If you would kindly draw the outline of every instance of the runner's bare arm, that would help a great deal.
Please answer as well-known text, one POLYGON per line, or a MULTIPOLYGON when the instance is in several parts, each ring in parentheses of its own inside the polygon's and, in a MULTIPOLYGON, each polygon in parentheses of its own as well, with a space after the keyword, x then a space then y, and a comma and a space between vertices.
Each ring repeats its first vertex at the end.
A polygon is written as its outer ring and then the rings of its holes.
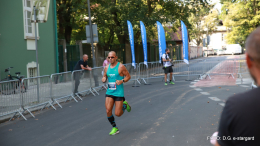
POLYGON ((102 82, 105 83, 107 79, 107 73, 106 75, 107 71, 109 65, 107 65, 104 70, 103 77, 102 78, 102 82))
POLYGON ((131 77, 128 71, 124 65, 122 64, 120 64, 120 72, 121 70, 120 75, 122 76, 126 76, 124 78, 124 82, 126 82, 130 80, 131 78, 131 77))

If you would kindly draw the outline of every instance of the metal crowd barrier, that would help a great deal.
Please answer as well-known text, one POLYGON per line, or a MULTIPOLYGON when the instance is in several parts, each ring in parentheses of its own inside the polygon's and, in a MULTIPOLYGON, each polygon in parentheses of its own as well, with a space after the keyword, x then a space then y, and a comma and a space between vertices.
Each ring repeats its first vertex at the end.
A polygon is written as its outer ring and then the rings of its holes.
MULTIPOLYGON (((57 109, 53 106, 50 94, 50 87, 51 85, 50 80, 50 76, 46 75, 47 76, 41 76, 37 77, 27 78, 22 79, 22 80, 21 84, 26 86, 27 87, 27 91, 22 93, 21 91, 20 95, 21 95, 22 108, 24 111, 23 110, 22 114, 27 111, 27 112, 31 114, 31 116, 35 117, 30 110, 30 109, 35 108, 39 106, 43 106, 42 111, 48 104, 53 107, 52 108, 56 110, 57 109), (39 86, 38 88, 37 83, 37 81, 39 86)), ((14 114, 13 118, 15 116, 14 114)))
POLYGON ((204 73, 203 69, 204 65, 204 60, 195 59, 197 60, 193 60, 189 61, 189 64, 187 64, 182 60, 174 60, 173 63, 174 64, 173 69, 173 75, 176 76, 199 76, 200 79, 204 73))
MULTIPOLYGON (((23 115, 26 111, 34 117, 30 109, 40 106, 43 106, 43 110, 48 104, 56 110, 53 104, 57 104, 61 108, 60 102, 69 100, 70 98, 78 102, 77 98, 82 99, 78 94, 93 94, 95 97, 101 89, 106 89, 106 85, 102 83, 103 71, 103 67, 95 67, 91 71, 85 70, 81 70, 70 72, 57 73, 50 76, 44 76, 29 78, 24 78, 21 82, 17 80, 0 82, 0 117, 5 116, 10 114, 14 114, 10 120, 17 114, 27 120, 23 115), (39 84, 39 88, 37 88, 37 81, 39 84)), ((211 75, 228 75, 234 77, 235 73, 242 79, 244 75, 249 74, 245 59, 231 60, 205 60, 198 59, 194 60, 191 60, 188 65, 182 60, 176 60, 172 62, 174 63, 173 70, 173 81, 175 76, 192 76, 197 75, 201 77, 203 75, 210 78, 211 75)), ((163 65, 159 62, 148 62, 147 65, 143 63, 135 64, 136 66, 132 66, 132 63, 124 64, 131 76, 131 80, 140 84, 143 82, 149 85, 149 79, 158 78, 164 78, 164 74, 163 65)))
POLYGON ((238 69, 238 73, 237 73, 239 78, 243 78, 243 75, 247 74, 248 75, 249 75, 248 66, 247 68, 246 60, 244 59, 239 59, 238 61, 239 65, 238 69))
POLYGON ((149 84, 149 80, 150 76, 149 72, 151 68, 151 67, 150 65, 150 69, 149 67, 150 63, 148 66, 148 62, 147 65, 143 63, 139 63, 139 77, 138 77, 141 81, 142 83, 142 80, 145 84, 149 84))
POLYGON ((134 81, 135 84, 136 82, 140 84, 141 84, 139 80, 139 67, 137 63, 135 63, 135 67, 131 65, 133 64, 131 63, 127 63, 129 64, 123 64, 126 68, 131 76, 131 77, 130 81, 134 81))
MULTIPOLYGON (((84 94, 86 95, 91 93, 92 94, 95 96, 96 96, 92 91, 91 87, 92 87, 91 75, 91 71, 87 70, 80 70, 76 71, 73 71, 72 74, 73 81, 72 83, 73 91, 72 89, 73 95, 71 97, 77 102, 78 102, 74 96, 75 95, 81 100, 83 99, 78 95, 80 94, 84 94), (78 84, 78 88, 77 90, 77 86, 78 84)), ((68 100, 70 97, 67 99, 68 100)))
POLYGON ((50 78, 50 84, 51 82, 50 91, 50 95, 52 100, 52 104, 55 103, 61 108, 63 107, 58 103, 62 101, 61 100, 65 102, 69 97, 73 97, 73 93, 72 89, 73 89, 72 83, 73 81, 72 76, 72 72, 64 72, 60 73, 52 74, 50 78), (65 98, 66 98, 66 100, 62 100, 65 98))
POLYGON ((90 72, 91 88, 91 90, 92 90, 99 95, 98 91, 102 90, 103 89, 107 89, 106 84, 102 82, 103 73, 104 67, 94 67, 96 68, 92 68, 92 70, 90 72), (93 82, 94 84, 91 83, 93 82))
POLYGON ((230 77, 234 78, 234 74, 236 73, 236 69, 238 66, 238 61, 236 60, 226 60, 222 61, 216 60, 207 60, 203 63, 205 63, 204 68, 207 68, 204 70, 210 70, 206 72, 206 78, 209 77, 211 79, 210 75, 229 75, 228 79, 230 77))
MULTIPOLYGON (((19 113, 19 115, 23 117, 26 121, 27 119, 23 116, 22 111, 22 105, 20 93, 22 92, 26 92, 26 90, 27 90, 25 86, 21 84, 19 80, 14 80, 10 81, 4 81, 0 82, 0 117, 12 114, 16 114, 19 113)), ((10 121, 12 119, 11 117, 10 121)))
POLYGON ((164 72, 162 68, 163 66, 158 62, 147 62, 147 65, 142 62, 143 63, 139 63, 139 79, 142 80, 140 81, 145 83, 143 84, 149 84, 149 79, 156 78, 164 78, 164 72))
MULTIPOLYGON (((142 80, 145 84, 149 84, 149 79, 158 78, 162 78, 163 81, 165 74, 163 69, 163 65, 159 62, 147 62, 147 67, 143 62, 139 64, 139 77, 141 81, 142 83, 142 80)), ((174 71, 172 76, 173 81, 175 81, 174 75, 174 71)), ((168 79, 169 77, 169 73, 167 78, 168 79)), ((173 69, 174 70, 174 66, 173 69)))

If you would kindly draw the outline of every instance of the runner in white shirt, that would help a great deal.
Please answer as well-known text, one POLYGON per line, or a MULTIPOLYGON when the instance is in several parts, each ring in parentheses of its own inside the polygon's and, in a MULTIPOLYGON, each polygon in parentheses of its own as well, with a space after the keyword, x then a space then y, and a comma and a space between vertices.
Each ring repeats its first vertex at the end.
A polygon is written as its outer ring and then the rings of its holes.
POLYGON ((167 74, 170 73, 170 84, 174 84, 172 81, 172 75, 173 71, 172 66, 171 59, 169 59, 169 55, 167 55, 171 52, 170 51, 168 48, 165 50, 165 54, 162 55, 163 65, 164 65, 165 79, 165 85, 169 85, 167 83, 167 74))

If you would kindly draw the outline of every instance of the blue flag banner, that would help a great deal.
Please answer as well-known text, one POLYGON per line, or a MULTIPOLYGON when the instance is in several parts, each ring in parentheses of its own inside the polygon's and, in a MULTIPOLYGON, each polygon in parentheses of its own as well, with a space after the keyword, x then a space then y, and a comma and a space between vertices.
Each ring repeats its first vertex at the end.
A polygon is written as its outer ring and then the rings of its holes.
POLYGON ((134 37, 133 30, 131 22, 127 20, 128 27, 129 37, 131 49, 132 57, 132 67, 133 65, 135 69, 136 66, 135 65, 135 59, 134 44, 134 37))
POLYGON ((159 62, 161 62, 161 58, 162 56, 165 52, 166 46, 165 34, 164 29, 161 23, 157 21, 158 38, 159 50, 159 62))
POLYGON ((181 21, 182 34, 183 48, 183 54, 184 62, 187 64, 189 64, 188 53, 188 32, 186 27, 183 21, 181 21))
POLYGON ((147 43, 146 34, 146 30, 144 25, 142 21, 140 21, 141 34, 142 38, 143 49, 144 55, 144 63, 148 68, 147 61, 147 43))

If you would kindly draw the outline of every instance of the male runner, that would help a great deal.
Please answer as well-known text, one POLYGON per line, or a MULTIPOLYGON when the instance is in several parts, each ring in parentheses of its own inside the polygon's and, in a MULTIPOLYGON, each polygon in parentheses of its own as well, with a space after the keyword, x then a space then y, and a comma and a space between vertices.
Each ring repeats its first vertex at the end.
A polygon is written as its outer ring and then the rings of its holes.
POLYGON ((104 70, 104 74, 102 80, 104 84, 108 78, 108 88, 105 96, 106 98, 105 105, 108 119, 113 128, 109 134, 110 135, 115 135, 119 133, 118 127, 116 125, 114 117, 112 113, 112 110, 115 103, 115 115, 119 117, 124 113, 125 109, 129 112, 131 111, 131 107, 125 99, 124 96, 124 88, 123 84, 131 79, 131 77, 125 66, 118 62, 117 61, 117 57, 115 52, 111 51, 108 55, 108 57, 110 64, 106 66, 104 70))

